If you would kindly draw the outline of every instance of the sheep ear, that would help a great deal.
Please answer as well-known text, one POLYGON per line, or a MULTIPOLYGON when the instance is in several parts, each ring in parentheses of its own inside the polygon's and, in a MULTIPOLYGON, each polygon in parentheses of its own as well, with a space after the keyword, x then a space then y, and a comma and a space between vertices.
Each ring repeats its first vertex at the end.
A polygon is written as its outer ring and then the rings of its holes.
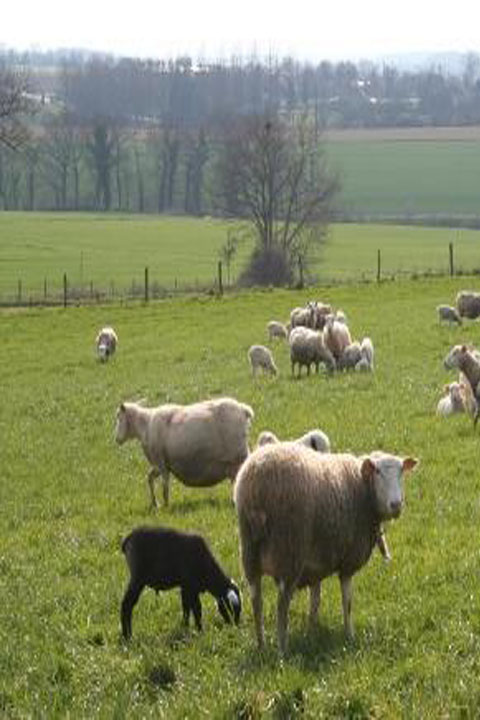
POLYGON ((120 406, 120 411, 125 412, 125 404, 122 402, 120 406))
POLYGON ((403 460, 403 470, 404 472, 411 471, 416 467, 419 461, 417 459, 410 457, 408 457, 403 460))
POLYGON ((373 477, 375 469, 375 463, 368 457, 363 460, 361 468, 361 474, 362 478, 366 481, 370 481, 373 477))
POLYGON ((466 345, 462 345, 461 348, 461 352, 463 353, 467 352, 468 349, 466 345))

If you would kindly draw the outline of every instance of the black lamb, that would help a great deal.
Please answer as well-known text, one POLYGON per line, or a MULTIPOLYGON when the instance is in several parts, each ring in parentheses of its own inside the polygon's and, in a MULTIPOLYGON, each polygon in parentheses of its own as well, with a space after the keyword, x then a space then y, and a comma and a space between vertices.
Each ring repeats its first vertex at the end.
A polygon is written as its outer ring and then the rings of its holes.
POLYGON ((226 623, 230 623, 232 619, 238 624, 241 611, 241 595, 238 587, 224 572, 214 557, 203 537, 197 534, 181 532, 173 529, 161 527, 140 527, 133 530, 122 542, 122 549, 130 570, 131 577, 121 604, 121 622, 124 639, 130 639, 132 632, 131 621, 133 608, 145 586, 153 588, 156 592, 180 586, 184 621, 187 626, 192 611, 198 631, 202 629, 200 593, 207 591, 217 599, 218 609, 226 623))

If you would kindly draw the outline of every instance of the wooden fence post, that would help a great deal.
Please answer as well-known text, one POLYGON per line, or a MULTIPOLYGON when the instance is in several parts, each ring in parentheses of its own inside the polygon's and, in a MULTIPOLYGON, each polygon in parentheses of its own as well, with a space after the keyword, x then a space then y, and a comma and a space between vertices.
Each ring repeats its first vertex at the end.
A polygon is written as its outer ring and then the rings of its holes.
POLYGON ((149 299, 149 274, 148 267, 145 267, 145 291, 144 295, 145 303, 148 303, 149 299))
POLYGON ((221 296, 223 295, 223 291, 222 270, 222 262, 218 260, 218 281, 219 295, 221 296))
POLYGON ((67 306, 67 275, 68 274, 64 273, 63 278, 63 307, 66 308, 67 306))
POLYGON ((381 278, 381 252, 379 248, 377 251, 377 282, 379 282, 381 278))
POLYGON ((451 241, 449 244, 449 259, 450 271, 450 275, 452 278, 454 274, 454 270, 453 249, 453 244, 451 241))
POLYGON ((20 278, 18 281, 17 298, 18 305, 19 304, 21 304, 22 298, 22 282, 20 278))
POLYGON ((47 298, 47 278, 44 278, 44 301, 46 304, 47 298))

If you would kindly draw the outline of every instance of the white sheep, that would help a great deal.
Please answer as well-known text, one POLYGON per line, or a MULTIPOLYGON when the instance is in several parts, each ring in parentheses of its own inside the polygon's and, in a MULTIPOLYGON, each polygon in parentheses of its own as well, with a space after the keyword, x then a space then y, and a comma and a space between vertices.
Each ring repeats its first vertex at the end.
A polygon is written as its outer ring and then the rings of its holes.
POLYGON ((467 385, 460 382, 453 382, 444 386, 444 394, 437 404, 437 414, 441 416, 446 417, 456 413, 464 413, 467 409, 467 385))
POLYGON ((362 339, 360 345, 361 357, 358 361, 355 366, 355 371, 366 372, 373 372, 374 368, 374 348, 372 340, 368 337, 362 339))
MULTIPOLYGON (((300 437, 292 441, 310 448, 318 452, 330 452, 331 448, 330 441, 326 433, 319 429, 314 429, 309 431, 300 437)), ((261 432, 258 438, 256 447, 260 447, 267 444, 279 443, 280 441, 278 437, 271 431, 266 430, 261 432)))
POLYGON ((252 371, 253 376, 256 377, 258 369, 262 369, 264 372, 275 375, 279 372, 275 364, 271 351, 263 345, 252 345, 248 351, 248 357, 252 371))
POLYGON ((97 356, 103 362, 107 361, 115 353, 118 342, 118 337, 115 331, 112 327, 103 327, 98 333, 95 340, 97 356))
POLYGON ((319 363, 324 363, 329 371, 335 370, 336 364, 333 355, 325 345, 323 340, 322 333, 303 327, 293 328, 290 334, 289 340, 292 375, 294 375, 295 367, 298 363, 298 375, 300 378, 302 366, 307 366, 307 374, 310 374, 310 365, 314 364, 318 373, 319 363))
POLYGON ((247 439, 250 422, 254 416, 252 408, 231 398, 220 398, 187 405, 168 404, 148 409, 137 403, 122 403, 117 412, 115 439, 119 445, 131 439, 138 439, 152 468, 148 476, 152 506, 157 507, 154 485, 156 477, 162 476, 164 505, 168 505, 169 495, 170 471, 185 485, 192 487, 212 486, 227 478, 234 479, 238 469, 249 453, 247 439))
POLYGON ((458 312, 461 317, 466 317, 470 319, 476 319, 480 314, 480 293, 469 291, 460 291, 456 297, 456 303, 458 312))
POLYGON ((436 307, 440 323, 443 320, 450 323, 454 322, 461 326, 462 320, 456 309, 454 307, 447 305, 439 305, 436 307))
POLYGON ((292 329, 300 326, 312 328, 314 321, 314 312, 313 308, 309 305, 306 307, 297 307, 292 310, 290 314, 290 325, 292 329))
POLYGON ((337 365, 338 369, 343 369, 343 370, 356 368, 357 363, 361 360, 362 356, 360 343, 358 341, 354 341, 344 349, 338 361, 337 365))
POLYGON ((267 323, 267 329, 268 337, 270 341, 276 338, 279 339, 288 339, 288 333, 287 328, 282 322, 272 320, 267 323))
POLYGON ((323 340, 325 345, 329 350, 335 359, 336 362, 338 362, 344 351, 348 346, 352 344, 352 339, 347 325, 331 316, 329 316, 323 330, 323 340))
POLYGON ((381 522, 400 516, 404 502, 402 475, 416 466, 417 460, 376 452, 361 458, 346 454, 316 454, 296 443, 279 443, 259 448, 250 455, 240 469, 235 483, 234 500, 239 523, 241 556, 245 574, 250 590, 258 647, 264 647, 264 636, 261 583, 263 574, 274 578, 278 586, 277 619, 278 646, 282 655, 286 649, 289 606, 295 589, 310 587, 310 623, 316 622, 319 607, 321 580, 335 573, 340 578, 345 632, 350 636, 354 635, 351 617, 353 575, 365 564, 381 538, 381 522))

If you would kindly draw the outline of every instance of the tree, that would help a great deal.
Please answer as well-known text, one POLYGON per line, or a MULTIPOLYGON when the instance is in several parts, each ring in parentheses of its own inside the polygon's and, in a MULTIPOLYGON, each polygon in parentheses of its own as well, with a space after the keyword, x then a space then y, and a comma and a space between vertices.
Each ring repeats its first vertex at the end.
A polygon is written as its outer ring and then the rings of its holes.
POLYGON ((23 119, 28 113, 32 112, 33 104, 27 93, 27 79, 25 75, 17 71, 8 68, 0 62, 0 144, 15 150, 24 144, 29 136, 23 119))
POLYGON ((280 284, 292 281, 298 268, 302 275, 307 266, 308 254, 313 244, 322 240, 330 215, 332 202, 339 188, 338 179, 328 171, 320 145, 315 140, 315 128, 304 118, 289 126, 278 117, 254 116, 238 123, 226 134, 219 171, 224 205, 227 214, 239 216, 247 221, 255 241, 255 248, 244 279, 247 283, 280 284))

